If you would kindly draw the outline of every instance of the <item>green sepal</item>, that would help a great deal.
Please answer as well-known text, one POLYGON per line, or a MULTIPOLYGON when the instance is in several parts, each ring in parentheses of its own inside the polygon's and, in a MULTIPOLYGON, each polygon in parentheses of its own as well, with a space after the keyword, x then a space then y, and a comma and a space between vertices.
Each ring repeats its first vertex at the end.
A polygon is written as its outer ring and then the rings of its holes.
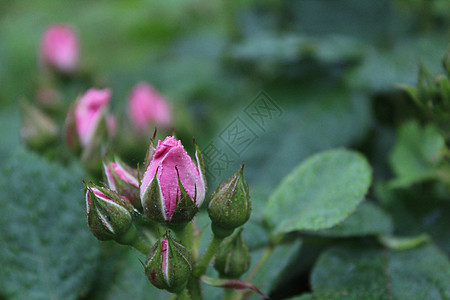
MULTIPOLYGON (((148 147, 146 153, 144 163, 145 161, 143 169, 146 170, 147 170, 149 165, 152 160, 156 149, 155 146, 155 142, 157 131, 157 130, 155 127, 154 133, 151 139, 148 147)), ((140 186, 141 177, 139 177, 139 184, 140 186)))
POLYGON ((241 227, 236 233, 229 237, 224 240, 216 255, 216 258, 214 263, 214 267, 219 273, 223 278, 238 279, 242 275, 249 269, 250 265, 250 254, 249 250, 247 246, 244 242, 241 234, 243 229, 241 227))
POLYGON ((88 226, 93 234, 100 240, 111 240, 117 238, 123 234, 126 233, 132 224, 133 216, 132 218, 133 206, 125 199, 111 191, 102 187, 98 187, 92 184, 92 186, 87 186, 86 184, 86 192, 90 194, 90 199, 87 210, 87 218, 88 226), (108 197, 111 198, 111 201, 98 198, 91 188, 94 187, 98 189, 108 197))
POLYGON ((240 169, 227 181, 223 184, 219 186, 212 196, 208 206, 208 212, 213 225, 213 227, 231 230, 245 224, 249 218, 251 213, 251 205, 248 186, 245 181, 243 174, 243 169, 244 165, 242 164, 240 169))
POLYGON ((177 202, 175 210, 169 222, 171 224, 185 224, 191 221, 199 209, 195 203, 197 195, 197 190, 195 193, 194 199, 191 199, 181 182, 179 174, 177 169, 178 183, 180 192, 179 196, 177 193, 177 202))
POLYGON ((192 258, 190 252, 181 244, 172 239, 169 234, 166 233, 168 244, 167 250, 168 252, 168 272, 167 276, 169 288, 167 288, 168 292, 177 293, 184 289, 191 274, 193 269, 192 265, 192 258))
POLYGON ((199 169, 202 182, 206 192, 207 187, 206 178, 206 169, 203 155, 200 150, 198 145, 194 137, 193 136, 193 140, 195 148, 195 155, 197 163, 197 165, 199 169))
POLYGON ((192 270, 192 257, 188 250, 182 245, 171 238, 170 234, 167 231, 163 239, 167 240, 167 270, 163 270, 162 240, 158 240, 152 248, 147 257, 145 268, 146 275, 152 284, 159 289, 164 289, 172 293, 178 293, 184 289, 190 277, 192 270))
POLYGON ((167 289, 167 284, 162 271, 162 262, 163 260, 161 254, 161 242, 159 239, 153 246, 147 257, 145 267, 145 273, 148 278, 152 284, 156 287, 160 289, 167 289))
POLYGON ((166 223, 166 215, 163 203, 164 200, 160 186, 159 181, 157 178, 158 170, 157 170, 154 177, 151 182, 148 186, 141 200, 143 210, 146 217, 152 221, 160 223, 166 223))

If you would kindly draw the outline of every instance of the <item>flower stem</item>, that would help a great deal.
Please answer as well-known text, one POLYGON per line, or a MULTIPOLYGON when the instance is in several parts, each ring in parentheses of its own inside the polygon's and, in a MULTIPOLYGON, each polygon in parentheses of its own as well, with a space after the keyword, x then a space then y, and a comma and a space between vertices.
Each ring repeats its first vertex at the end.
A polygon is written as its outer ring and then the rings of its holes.
POLYGON ((189 222, 186 226, 182 226, 178 227, 172 226, 171 228, 175 234, 176 236, 180 241, 188 250, 192 251, 193 243, 193 233, 192 222, 189 222))
POLYGON ((234 289, 224 289, 224 298, 222 299, 227 300, 236 300, 238 295, 237 291, 234 289))
POLYGON ((147 256, 151 249, 151 247, 144 242, 142 240, 139 236, 131 245, 134 248, 143 254, 147 256))
POLYGON ((271 254, 276 246, 278 245, 284 236, 285 235, 280 235, 278 236, 277 236, 268 244, 266 249, 262 255, 259 260, 255 265, 246 279, 247 282, 250 282, 259 270, 264 264, 271 254))
POLYGON ((183 291, 177 294, 177 298, 180 300, 189 300, 191 299, 189 294, 187 290, 188 289, 184 289, 183 291))
POLYGON ((218 237, 214 235, 212 240, 205 252, 203 256, 194 269, 193 276, 199 278, 205 274, 208 267, 213 257, 216 253, 219 248, 221 243, 223 240, 223 238, 218 237))
MULTIPOLYGON (((247 277, 245 281, 247 282, 251 282, 251 281, 270 256, 274 249, 280 242, 284 236, 285 235, 281 234, 273 238, 269 244, 267 245, 266 249, 258 261, 252 269, 250 273, 247 277)), ((239 296, 234 298, 237 299, 247 299, 251 293, 250 291, 246 291, 244 290, 239 292, 239 296)))
POLYGON ((200 279, 193 276, 192 275, 190 279, 189 279, 187 287, 189 291, 192 300, 201 300, 203 299, 202 296, 200 284, 200 279))
POLYGON ((142 254, 147 255, 150 251, 151 247, 144 242, 139 235, 138 231, 134 225, 132 225, 128 231, 124 234, 118 238, 115 239, 116 242, 123 245, 127 245, 131 246, 141 252, 142 254))

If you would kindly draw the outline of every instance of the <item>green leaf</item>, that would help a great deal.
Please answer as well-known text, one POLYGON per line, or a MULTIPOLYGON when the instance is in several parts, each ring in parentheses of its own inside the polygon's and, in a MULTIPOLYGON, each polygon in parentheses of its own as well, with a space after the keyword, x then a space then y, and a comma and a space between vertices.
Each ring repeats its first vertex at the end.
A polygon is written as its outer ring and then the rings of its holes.
POLYGON ((335 246, 322 254, 312 272, 311 279, 313 294, 319 299, 343 299, 348 300, 355 299, 394 299, 399 300, 422 299, 448 299, 450 295, 450 265, 447 257, 431 244, 401 252, 391 252, 381 248, 358 244, 342 246, 335 246))
POLYGON ((429 124, 423 128, 415 121, 409 121, 401 126, 398 133, 397 141, 390 157, 390 163, 394 171, 396 178, 390 183, 392 187, 407 187, 415 183, 433 178, 435 170, 441 159, 440 152, 444 149, 445 145, 444 139, 440 134, 437 128, 429 124))
POLYGON ((275 226, 274 233, 285 233, 298 230, 317 230, 329 228, 345 220, 357 207, 364 199, 371 182, 371 169, 367 161, 361 154, 349 150, 339 149, 323 152, 315 155, 303 162, 288 175, 283 180, 270 197, 265 212, 265 216, 268 222, 275 226))
POLYGON ((330 237, 351 237, 393 233, 393 227, 392 220, 379 206, 372 202, 363 202, 352 215, 341 223, 331 228, 314 232, 313 234, 330 237))
POLYGON ((361 64, 348 78, 349 83, 352 87, 373 90, 384 91, 393 89, 396 83, 413 85, 417 81, 418 63, 421 62, 433 73, 442 72, 441 59, 448 46, 448 41, 442 38, 438 35, 431 35, 409 38, 400 38, 389 48, 374 48, 365 51, 365 57, 361 64))
POLYGON ((81 188, 81 179, 84 175, 79 168, 74 167, 64 168, 20 149, 1 169, 0 178, 0 188, 2 192, 0 198, 0 241, 0 290, 9 299, 76 299, 81 294, 86 292, 94 278, 98 255, 98 243, 89 231, 86 225, 84 207, 84 195, 81 188))

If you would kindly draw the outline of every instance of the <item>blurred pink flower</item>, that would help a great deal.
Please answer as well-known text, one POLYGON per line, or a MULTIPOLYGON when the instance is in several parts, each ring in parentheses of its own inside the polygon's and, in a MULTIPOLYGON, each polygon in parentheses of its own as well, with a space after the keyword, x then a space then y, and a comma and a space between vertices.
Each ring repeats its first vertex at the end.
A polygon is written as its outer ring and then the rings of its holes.
POLYGON ((116 134, 117 130, 117 122, 115 116, 111 114, 110 114, 106 117, 106 121, 108 133, 109 136, 112 137, 116 134))
POLYGON ((172 110, 164 97, 157 92, 152 86, 146 83, 138 83, 133 89, 130 94, 128 103, 129 113, 129 118, 137 130, 142 133, 147 131, 150 125, 154 124, 155 126, 170 127, 172 120, 172 110))
POLYGON ((77 35, 73 29, 67 25, 61 24, 58 24, 48 27, 43 36, 41 41, 40 56, 41 63, 45 64, 62 72, 73 72, 77 66, 79 57, 79 40, 77 35))
POLYGON ((97 129, 102 118, 105 114, 106 107, 109 102, 111 97, 111 93, 110 89, 98 90, 100 89, 90 88, 77 102, 75 108, 75 122, 78 136, 82 146, 84 147, 89 144, 97 129))

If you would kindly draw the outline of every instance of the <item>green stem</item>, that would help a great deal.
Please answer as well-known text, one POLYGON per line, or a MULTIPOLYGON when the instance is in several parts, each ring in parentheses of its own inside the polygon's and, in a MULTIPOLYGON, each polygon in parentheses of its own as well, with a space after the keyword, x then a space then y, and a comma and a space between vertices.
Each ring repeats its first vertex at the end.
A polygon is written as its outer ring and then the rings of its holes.
POLYGON ((280 235, 276 237, 269 244, 257 263, 256 264, 251 271, 249 275, 246 279, 247 282, 250 282, 259 270, 264 264, 274 249, 280 242, 284 235, 280 235))
POLYGON ((193 243, 193 233, 192 222, 190 222, 185 226, 175 227, 171 227, 176 236, 180 241, 182 245, 186 247, 188 250, 192 251, 193 243))
POLYGON ((177 294, 178 299, 181 300, 189 300, 191 299, 189 294, 187 290, 188 289, 184 289, 183 291, 177 294))
POLYGON ((193 276, 189 279, 187 287, 189 291, 190 295, 193 300, 201 300, 203 299, 202 296, 200 284, 200 279, 193 276))
POLYGON ((149 253, 151 249, 151 247, 144 242, 139 236, 130 246, 131 246, 143 254, 147 256, 149 253))
POLYGON ((221 243, 223 240, 223 238, 220 238, 215 235, 214 235, 212 240, 205 252, 203 256, 194 269, 193 276, 199 278, 205 274, 208 267, 213 257, 216 253, 219 248, 221 243))
POLYGON ((127 245, 131 246, 141 252, 142 254, 147 255, 150 251, 151 247, 144 242, 139 235, 138 231, 134 225, 132 225, 128 231, 126 233, 119 237, 114 240, 117 242, 123 245, 127 245))
MULTIPOLYGON (((272 241, 271 241, 262 255, 247 277, 246 280, 247 282, 251 282, 254 277, 267 260, 273 251, 274 249, 280 242, 284 236, 285 235, 281 234, 275 237, 274 237, 272 241)), ((247 299, 251 293, 251 291, 246 291, 244 290, 240 292, 238 297, 235 297, 235 299, 247 299)))
POLYGON ((238 294, 236 290, 234 289, 224 289, 224 298, 222 299, 227 300, 236 300, 238 296, 238 294))

